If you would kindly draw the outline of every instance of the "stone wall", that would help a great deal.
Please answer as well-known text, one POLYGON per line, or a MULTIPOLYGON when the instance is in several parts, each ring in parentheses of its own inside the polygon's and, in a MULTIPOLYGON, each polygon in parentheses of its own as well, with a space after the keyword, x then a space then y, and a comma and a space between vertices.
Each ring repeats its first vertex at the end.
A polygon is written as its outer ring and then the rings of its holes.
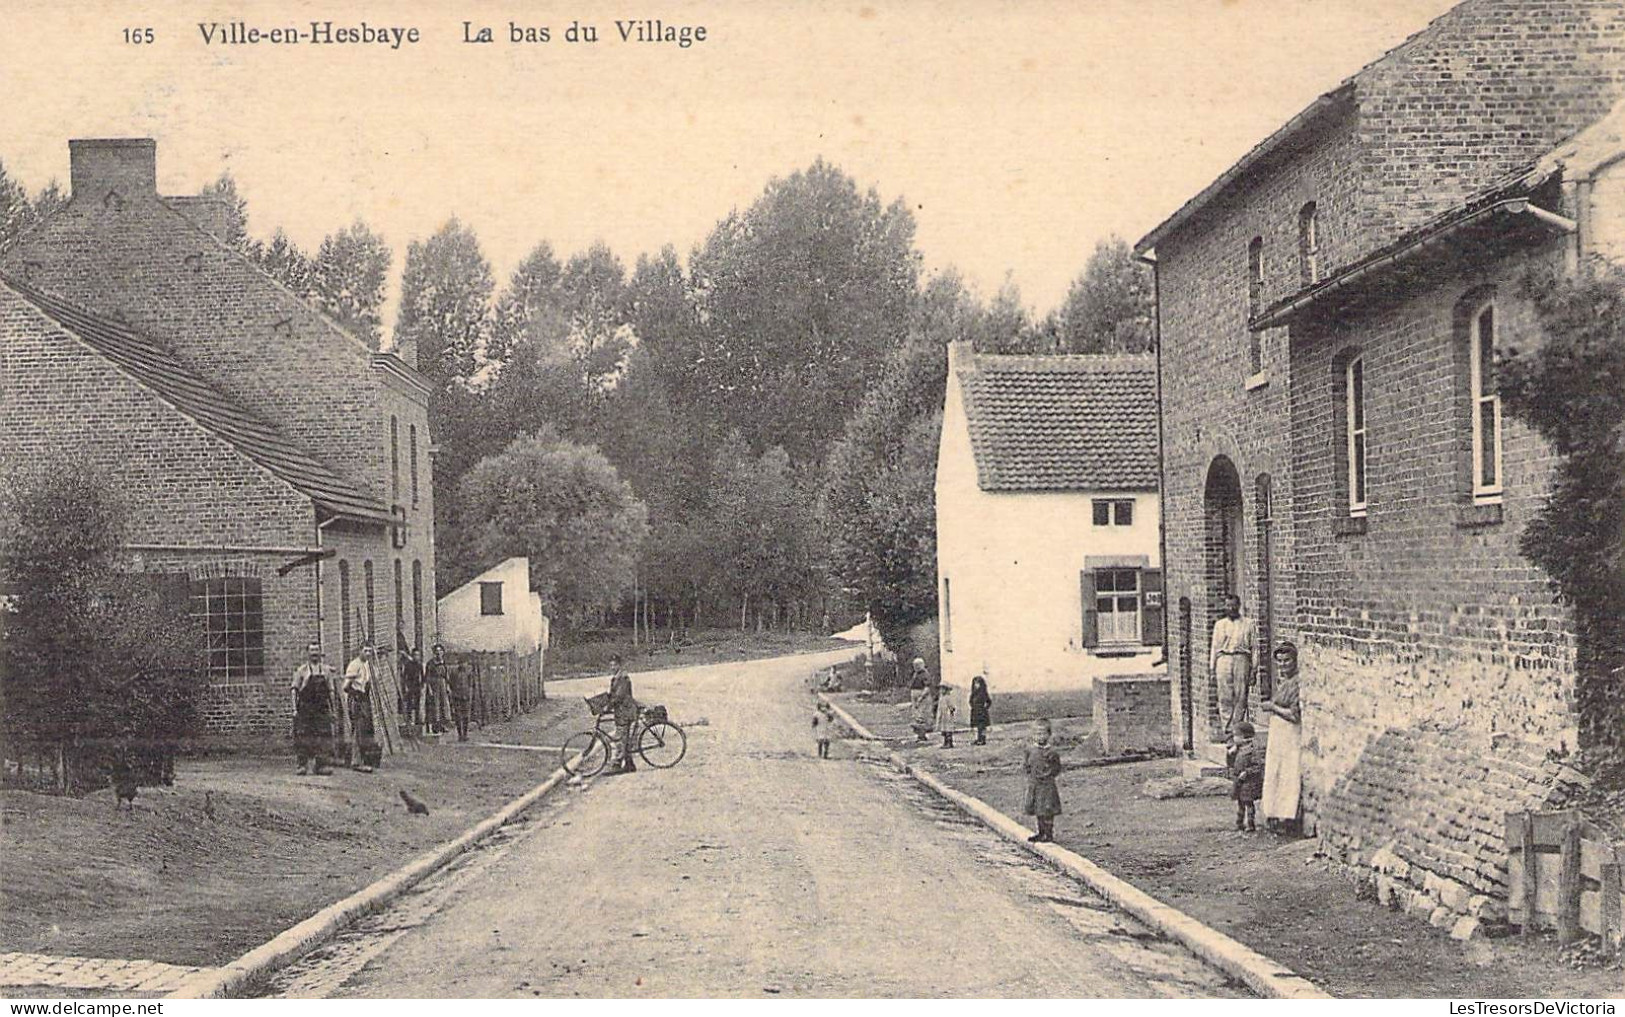
POLYGON ((1092 706, 1095 731, 1101 740, 1103 752, 1107 757, 1151 752, 1161 754, 1172 752, 1174 748, 1169 679, 1161 675, 1129 674, 1098 677, 1093 681, 1092 706))

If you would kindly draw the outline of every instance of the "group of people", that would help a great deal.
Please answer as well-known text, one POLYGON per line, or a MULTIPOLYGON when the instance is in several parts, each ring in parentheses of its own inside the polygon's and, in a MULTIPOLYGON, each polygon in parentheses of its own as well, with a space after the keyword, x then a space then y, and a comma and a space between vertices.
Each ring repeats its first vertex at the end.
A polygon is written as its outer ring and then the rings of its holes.
POLYGON ((1262 806, 1267 828, 1273 829, 1297 823, 1300 802, 1301 713, 1299 695, 1297 646, 1284 639, 1272 651, 1276 678, 1260 709, 1270 715, 1266 746, 1257 745, 1257 729, 1250 719, 1250 688, 1258 637, 1256 623, 1242 614, 1240 599, 1232 594, 1225 598, 1223 612, 1214 627, 1209 659, 1210 671, 1215 677, 1221 697, 1221 711, 1229 737, 1227 753, 1232 780, 1232 795, 1237 805, 1236 830, 1255 832, 1258 809, 1262 806))
MULTIPOLYGON (((942 735, 942 748, 953 748, 958 716, 958 708, 952 694, 954 686, 944 682, 931 684, 923 658, 915 657, 912 663, 913 672, 910 684, 911 720, 917 743, 924 744, 933 729, 942 735)), ((992 701, 985 676, 977 675, 972 679, 969 697, 969 727, 976 732, 975 745, 986 745, 986 732, 990 724, 992 701)))
MULTIPOLYGON (((307 648, 308 659, 295 671, 291 685, 294 703, 293 736, 298 774, 329 775, 332 758, 348 758, 352 770, 372 774, 381 763, 382 749, 377 736, 373 701, 378 688, 379 650, 368 642, 348 664, 341 678, 326 662, 321 644, 313 642, 307 648), (342 708, 354 746, 337 742, 334 717, 342 708)), ((395 707, 407 724, 425 723, 430 731, 444 733, 448 723, 455 726, 460 741, 467 741, 472 685, 467 668, 447 662, 443 645, 435 643, 427 665, 420 665, 412 652, 402 644, 401 686, 395 707)))

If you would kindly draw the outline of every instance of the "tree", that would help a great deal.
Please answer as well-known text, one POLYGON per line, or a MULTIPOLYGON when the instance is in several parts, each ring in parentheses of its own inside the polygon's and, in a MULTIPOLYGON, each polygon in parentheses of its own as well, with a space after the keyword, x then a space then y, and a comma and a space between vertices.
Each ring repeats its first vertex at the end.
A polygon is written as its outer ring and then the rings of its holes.
POLYGON ((226 224, 220 239, 233 249, 257 262, 260 248, 250 235, 248 229, 248 212, 246 199, 240 193, 234 178, 228 171, 222 173, 214 183, 204 188, 200 193, 200 197, 211 198, 223 204, 226 211, 226 224))
POLYGON ((1560 457, 1550 496, 1519 538, 1523 553, 1546 571, 1559 598, 1572 607, 1577 631, 1576 703, 1582 745, 1612 750, 1615 765, 1625 771, 1625 270, 1613 269, 1579 283, 1530 278, 1522 295, 1533 302, 1544 333, 1544 342, 1531 351, 1508 350, 1498 370, 1502 396, 1509 413, 1523 420, 1547 440, 1560 457))
POLYGON ((382 307, 393 254, 386 243, 358 218, 349 227, 328 235, 322 242, 313 264, 313 291, 320 306, 341 325, 376 351, 382 342, 382 307))
POLYGON ((33 221, 33 210, 23 185, 9 175, 2 160, 0 162, 0 252, 10 246, 33 221))
POLYGON ((860 192, 852 179, 820 160, 807 169, 773 181, 749 208, 725 217, 691 258, 691 282, 700 323, 689 364, 674 380, 673 396, 714 416, 723 431, 738 430, 755 451, 782 446, 796 463, 820 461, 885 357, 905 337, 918 274, 913 217, 901 200, 883 206, 876 191, 860 192))
POLYGON ((255 243, 253 256, 260 268, 295 294, 308 299, 313 295, 315 283, 315 267, 310 258, 278 227, 269 244, 263 246, 255 243))
POLYGON ((453 217, 434 236, 410 244, 403 273, 400 310, 393 338, 397 348, 416 348, 419 371, 437 388, 446 389, 458 378, 465 383, 473 378, 479 366, 490 324, 490 303, 494 285, 491 269, 472 230, 453 217))
POLYGON ((529 555, 533 588, 540 594, 545 612, 569 625, 578 624, 592 612, 615 607, 632 584, 638 551, 648 532, 646 508, 596 448, 562 440, 548 430, 517 439, 499 454, 481 460, 461 481, 457 494, 459 527, 448 549, 448 567, 461 581, 493 563, 515 555, 529 555))
POLYGON ((1008 340, 1019 300, 1008 299, 1004 310, 994 314, 981 306, 952 268, 928 280, 917 302, 909 341, 892 354, 828 457, 820 505, 828 533, 829 569, 841 585, 871 614, 885 639, 894 642, 902 629, 936 615, 935 509, 934 490, 936 458, 947 375, 947 343, 957 341, 995 347, 1008 340))
POLYGON ((1128 353, 1149 351, 1153 348, 1155 304, 1150 267, 1139 261, 1126 241, 1116 235, 1098 242, 1082 273, 1071 284, 1067 296, 1050 323, 1054 351, 1074 353, 1128 353))
POLYGON ((41 469, 10 474, 0 486, 0 531, 5 537, 4 577, 14 596, 0 614, 0 713, 8 746, 28 744, 54 752, 61 788, 71 791, 101 785, 100 768, 115 761, 138 768, 144 759, 168 755, 193 722, 202 641, 187 611, 185 576, 145 577, 120 573, 117 552, 123 540, 124 516, 108 479, 94 470, 41 469))

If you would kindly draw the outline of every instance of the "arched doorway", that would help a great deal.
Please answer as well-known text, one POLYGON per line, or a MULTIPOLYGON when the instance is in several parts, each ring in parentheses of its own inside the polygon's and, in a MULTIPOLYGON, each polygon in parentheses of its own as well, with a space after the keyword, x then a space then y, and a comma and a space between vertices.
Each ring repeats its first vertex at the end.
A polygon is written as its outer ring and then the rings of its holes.
MULTIPOLYGON (((1240 596, 1243 589, 1243 499, 1240 477, 1234 464, 1228 457, 1221 455, 1214 458, 1207 473, 1204 498, 1205 540, 1205 561, 1204 578, 1206 609, 1203 627, 1204 641, 1202 658, 1205 666, 1207 660, 1207 639, 1217 618, 1225 596, 1232 594, 1240 596)), ((1204 666, 1207 676, 1203 684, 1207 693, 1206 711, 1213 740, 1221 740, 1224 734, 1219 705, 1220 698, 1215 675, 1204 666)))

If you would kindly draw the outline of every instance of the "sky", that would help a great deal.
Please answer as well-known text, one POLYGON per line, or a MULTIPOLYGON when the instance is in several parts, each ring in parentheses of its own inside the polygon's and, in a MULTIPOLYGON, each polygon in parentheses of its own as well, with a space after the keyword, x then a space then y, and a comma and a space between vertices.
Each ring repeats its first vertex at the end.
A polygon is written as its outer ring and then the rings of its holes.
POLYGON ((1100 238, 1138 239, 1291 115, 1452 5, 1452 0, 942 0, 672 3, 277 1, 55 4, 7 0, 0 55, 0 160, 32 189, 68 176, 69 137, 156 137, 160 191, 192 194, 228 170, 249 202, 251 232, 267 237, 279 225, 305 249, 360 216, 394 247, 397 278, 407 247, 455 215, 474 228, 501 281, 540 240, 564 255, 602 239, 628 264, 668 243, 685 256, 730 209, 747 206, 769 181, 824 158, 888 201, 900 197, 913 209, 925 270, 954 265, 986 297, 1010 277, 1037 314, 1056 306, 1100 238), (344 27, 417 27, 417 44, 205 44, 199 24, 309 27, 313 19, 344 27), (706 29, 706 39, 689 47, 621 41, 615 23, 635 18, 706 29), (551 30, 548 44, 510 43, 510 23, 551 30), (464 22, 494 30, 492 45, 463 43, 464 22), (564 41, 571 22, 598 28, 598 43, 564 41), (125 42, 125 28, 152 28, 154 42, 125 42))

